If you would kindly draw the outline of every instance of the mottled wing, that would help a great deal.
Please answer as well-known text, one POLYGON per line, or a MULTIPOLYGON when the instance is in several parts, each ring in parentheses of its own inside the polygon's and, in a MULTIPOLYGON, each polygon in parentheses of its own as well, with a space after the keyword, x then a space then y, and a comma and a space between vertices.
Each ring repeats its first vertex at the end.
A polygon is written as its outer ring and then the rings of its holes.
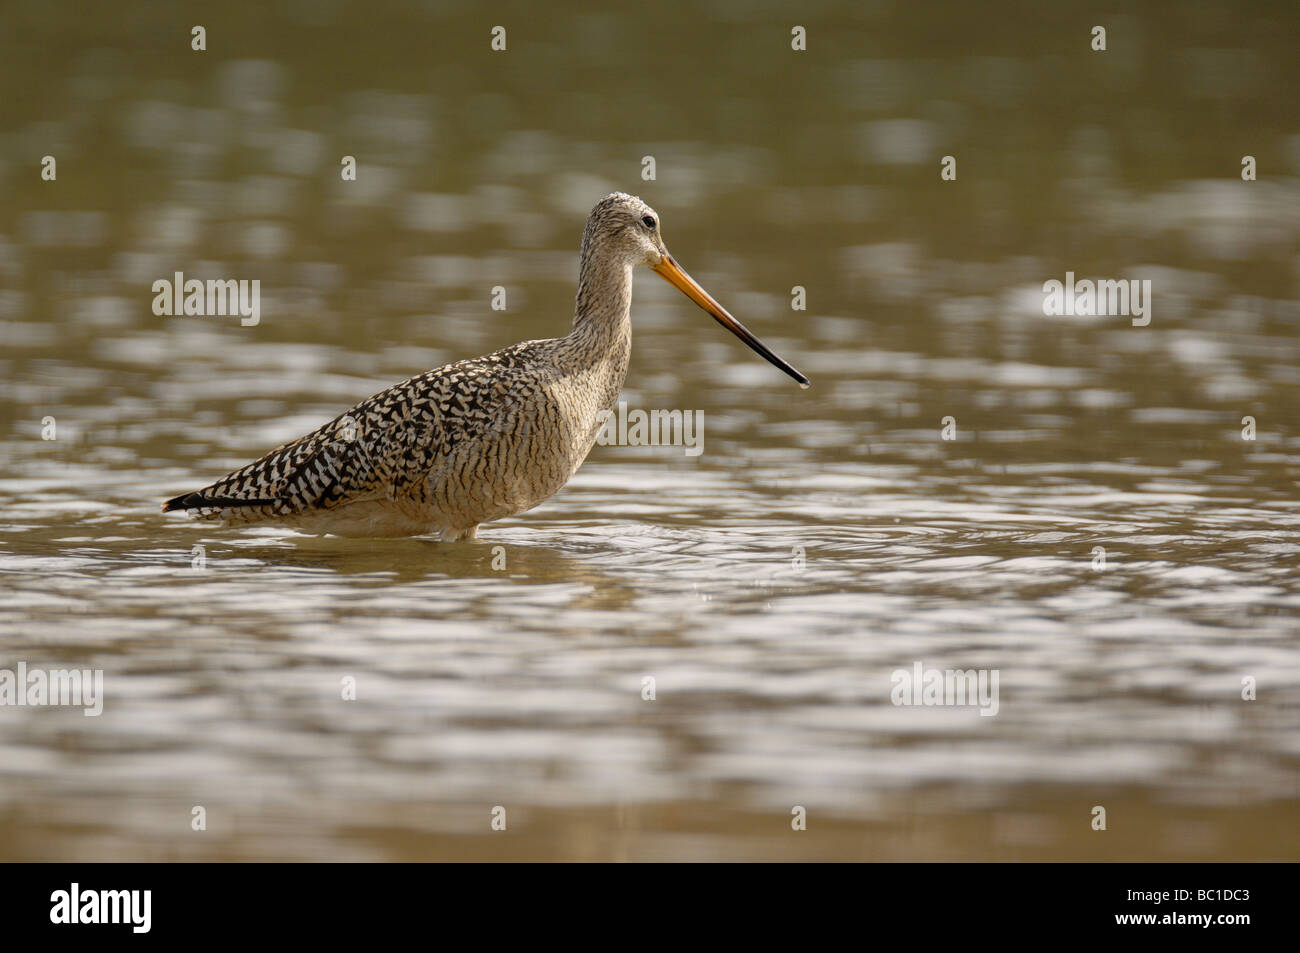
POLYGON ((383 496, 391 430, 364 423, 377 395, 304 437, 280 447, 201 490, 176 497, 164 504, 163 511, 192 510, 201 518, 252 521, 290 517, 307 512, 330 509, 341 504, 383 496))
POLYGON ((481 438, 495 428, 511 402, 510 374, 518 367, 515 347, 484 357, 456 363, 401 382, 365 400, 312 433, 278 448, 199 491, 176 497, 163 505, 163 511, 192 510, 200 518, 244 522, 287 518, 365 500, 406 498, 421 503, 427 477, 463 441, 481 438))

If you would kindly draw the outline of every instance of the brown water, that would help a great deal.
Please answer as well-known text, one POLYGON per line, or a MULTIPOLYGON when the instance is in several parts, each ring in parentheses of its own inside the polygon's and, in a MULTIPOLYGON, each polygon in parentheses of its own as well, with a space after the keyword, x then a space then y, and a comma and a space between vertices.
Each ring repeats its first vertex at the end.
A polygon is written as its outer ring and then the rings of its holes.
POLYGON ((0 44, 0 356, 5 400, 0 415, 0 666, 102 668, 105 709, 0 707, 0 857, 23 859, 713 859, 1300 859, 1300 130, 1295 5, 1158 4, 1114 16, 1087 6, 855 4, 807 13, 808 52, 790 51, 790 14, 726 3, 591 15, 575 5, 427 8, 390 2, 272 3, 207 17, 208 51, 189 50, 190 15, 160 2, 82 11, 12 3, 0 44), (314 539, 274 529, 223 530, 158 514, 160 500, 199 486, 415 371, 568 328, 581 226, 592 203, 612 188, 639 193, 661 212, 669 248, 711 292, 815 382, 803 393, 647 272, 637 281, 628 406, 702 411, 704 448, 599 446, 563 493, 533 512, 483 528, 479 543, 314 539), (261 319, 155 317, 151 283, 174 274, 261 281, 261 319), (1065 275, 1152 280, 1152 319, 1044 316, 1042 283, 1065 275), (925 667, 999 672, 999 711, 893 705, 891 673, 925 667), (1108 25, 1108 51, 1088 49, 1092 23, 1108 25), (340 180, 340 156, 358 157, 357 181, 340 180), (507 52, 488 49, 496 23, 508 27, 507 52), (793 806, 807 808, 808 831, 791 831, 793 806), (1258 182, 1239 177, 1246 154, 1258 160, 1258 182), (945 154, 957 157, 956 182, 938 175, 945 154), (792 286, 807 289, 807 311, 790 309, 792 286), (45 154, 57 157, 57 180, 39 178, 45 154), (190 830, 194 805, 207 809, 207 831, 190 830), (490 830, 495 806, 507 808, 507 832, 490 830))

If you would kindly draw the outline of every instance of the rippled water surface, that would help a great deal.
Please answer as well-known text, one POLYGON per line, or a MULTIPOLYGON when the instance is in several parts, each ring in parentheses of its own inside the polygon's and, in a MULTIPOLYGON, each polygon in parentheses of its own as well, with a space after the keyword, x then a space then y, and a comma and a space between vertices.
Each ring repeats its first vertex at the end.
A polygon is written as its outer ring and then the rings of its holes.
POLYGON ((105 710, 0 706, 0 856, 11 859, 1300 859, 1300 159, 1295 8, 1190 4, 1110 17, 1110 49, 1091 53, 1083 13, 1025 8, 996 27, 962 5, 855 4, 808 13, 809 51, 791 52, 789 12, 727 4, 612 14, 506 5, 485 21, 471 6, 281 2, 207 16, 208 51, 189 50, 191 14, 157 2, 76 15, 18 2, 0 49, 0 390, 0 666, 103 669, 105 710), (158 513, 158 504, 313 428, 372 392, 425 368, 568 329, 582 222, 608 190, 636 191, 660 211, 669 248, 711 292, 814 382, 802 392, 647 271, 636 280, 628 406, 702 411, 704 448, 598 446, 566 490, 534 511, 484 527, 477 543, 313 538, 273 528, 222 529, 158 513), (175 274, 261 280, 261 322, 153 315, 151 283, 175 274), (1043 282, 1077 276, 1151 279, 1152 321, 1043 315, 1043 282), (924 668, 998 671, 999 710, 894 705, 892 673, 924 668), (488 50, 494 22, 508 24, 508 52, 488 50), (340 180, 342 155, 358 157, 357 181, 340 180), (1258 160, 1258 181, 1240 179, 1245 154, 1258 160), (957 157, 956 182, 938 175, 945 154, 957 157), (57 157, 57 180, 40 180, 45 154, 57 157))

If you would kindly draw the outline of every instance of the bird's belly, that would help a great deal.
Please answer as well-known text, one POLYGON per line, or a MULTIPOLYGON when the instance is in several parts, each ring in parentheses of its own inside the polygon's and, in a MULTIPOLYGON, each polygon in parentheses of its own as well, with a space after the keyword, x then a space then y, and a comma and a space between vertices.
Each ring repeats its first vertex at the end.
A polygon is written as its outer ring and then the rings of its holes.
POLYGON ((595 409, 588 413, 586 407, 553 407, 551 413, 532 413, 502 425, 495 433, 456 453, 429 476, 426 497, 431 507, 454 528, 467 528, 529 510, 558 493, 581 465, 596 440, 595 409))
POLYGON ((520 447, 513 442, 509 448, 473 462, 430 475, 428 497, 434 509, 454 527, 469 527, 526 511, 547 500, 561 490, 587 455, 560 447, 520 447))

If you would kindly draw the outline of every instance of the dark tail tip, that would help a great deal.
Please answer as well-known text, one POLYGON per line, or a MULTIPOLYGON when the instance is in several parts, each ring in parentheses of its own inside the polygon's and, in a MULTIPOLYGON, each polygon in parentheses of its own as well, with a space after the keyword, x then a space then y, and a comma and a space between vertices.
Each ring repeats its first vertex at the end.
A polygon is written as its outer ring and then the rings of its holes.
POLYGON ((165 513, 175 511, 188 509, 198 505, 202 498, 200 493, 187 493, 168 500, 162 504, 161 512, 165 513))
POLYGON ((271 506, 276 506, 279 500, 266 498, 244 499, 206 495, 201 490, 177 496, 163 503, 161 509, 162 513, 201 508, 229 508, 271 506))

